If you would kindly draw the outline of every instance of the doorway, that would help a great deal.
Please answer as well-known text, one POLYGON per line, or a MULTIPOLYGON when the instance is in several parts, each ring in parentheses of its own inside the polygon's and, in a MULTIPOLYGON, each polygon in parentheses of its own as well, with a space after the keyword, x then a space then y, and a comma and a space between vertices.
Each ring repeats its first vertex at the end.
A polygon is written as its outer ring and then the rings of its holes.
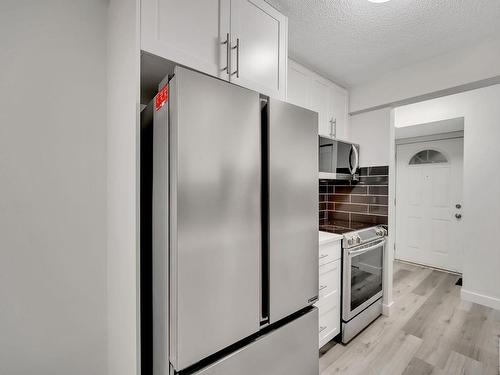
POLYGON ((396 146, 396 245, 395 258, 401 260, 456 272, 462 273, 463 240, 462 220, 463 210, 462 206, 463 166, 463 137, 429 141, 405 143, 396 146))

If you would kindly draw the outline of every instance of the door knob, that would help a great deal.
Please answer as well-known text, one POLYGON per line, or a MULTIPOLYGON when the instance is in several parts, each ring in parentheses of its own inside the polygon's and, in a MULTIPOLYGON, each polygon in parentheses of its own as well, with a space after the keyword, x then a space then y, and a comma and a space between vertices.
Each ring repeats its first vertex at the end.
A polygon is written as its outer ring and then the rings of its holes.
POLYGON ((455 216, 456 219, 461 219, 462 215, 458 213, 456 213, 455 216))
POLYGON ((456 208, 459 209, 461 209, 462 205, 461 207, 461 204, 456 204, 456 208))

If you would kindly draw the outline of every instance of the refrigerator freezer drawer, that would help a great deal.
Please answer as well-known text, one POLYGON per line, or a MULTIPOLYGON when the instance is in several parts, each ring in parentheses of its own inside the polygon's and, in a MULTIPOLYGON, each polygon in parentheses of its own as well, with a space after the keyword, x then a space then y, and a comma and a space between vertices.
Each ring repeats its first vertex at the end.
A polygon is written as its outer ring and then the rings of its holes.
POLYGON ((318 157, 318 143, 317 139, 318 120, 315 112, 270 98, 268 106, 269 120, 267 132, 268 136, 269 168, 269 278, 270 301, 269 316, 271 324, 314 302, 318 294, 318 157))
POLYGON ((314 308, 304 315, 273 331, 215 363, 193 374, 198 375, 315 375, 319 374, 318 341, 317 331, 318 323, 318 310, 314 308))

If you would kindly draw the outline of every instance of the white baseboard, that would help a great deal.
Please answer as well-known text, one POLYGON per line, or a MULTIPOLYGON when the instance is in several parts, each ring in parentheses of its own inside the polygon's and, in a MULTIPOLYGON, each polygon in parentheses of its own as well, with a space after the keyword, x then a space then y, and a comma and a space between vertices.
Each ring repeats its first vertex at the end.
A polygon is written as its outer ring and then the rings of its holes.
POLYGON ((479 304, 495 309, 500 310, 500 299, 484 295, 466 290, 462 288, 461 293, 461 298, 467 301, 473 302, 479 304))
POLYGON ((393 301, 388 304, 383 304, 382 307, 382 314, 385 316, 389 317, 391 315, 392 309, 394 305, 394 301, 393 301))

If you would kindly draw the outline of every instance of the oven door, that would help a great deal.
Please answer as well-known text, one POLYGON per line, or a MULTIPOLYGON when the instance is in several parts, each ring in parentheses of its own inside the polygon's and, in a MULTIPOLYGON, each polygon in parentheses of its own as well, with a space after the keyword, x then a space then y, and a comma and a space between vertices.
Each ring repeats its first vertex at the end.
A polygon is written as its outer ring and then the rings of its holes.
POLYGON ((385 239, 382 239, 349 249, 344 249, 343 260, 343 304, 342 317, 345 322, 351 319, 382 296, 383 263, 385 243, 385 239))

